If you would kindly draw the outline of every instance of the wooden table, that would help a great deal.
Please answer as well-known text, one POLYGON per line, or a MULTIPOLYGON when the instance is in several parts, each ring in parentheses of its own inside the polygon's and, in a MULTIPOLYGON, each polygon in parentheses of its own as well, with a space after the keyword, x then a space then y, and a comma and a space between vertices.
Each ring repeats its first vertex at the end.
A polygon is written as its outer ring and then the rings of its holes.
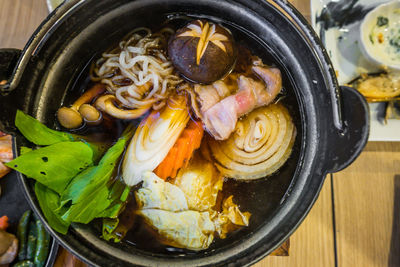
MULTIPOLYGON (((259 267, 263 266, 280 267, 323 267, 338 266, 343 267, 400 266, 400 143, 380 142, 370 142, 361 155, 352 165, 343 171, 328 176, 316 203, 305 220, 291 238, 290 256, 286 257, 269 256, 254 266, 259 267)), ((44 0, 0 0, 0 47, 22 48, 34 30, 48 14, 44 0)), ((309 0, 292 0, 296 7, 308 18, 310 14, 309 0)))

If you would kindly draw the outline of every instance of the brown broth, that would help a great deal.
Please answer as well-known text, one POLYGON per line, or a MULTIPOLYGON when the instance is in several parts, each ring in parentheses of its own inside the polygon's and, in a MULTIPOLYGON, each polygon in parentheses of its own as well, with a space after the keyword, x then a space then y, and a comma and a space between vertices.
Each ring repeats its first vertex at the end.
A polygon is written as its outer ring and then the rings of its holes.
MULTIPOLYGON (((290 111, 299 133, 294 146, 292 155, 283 167, 276 173, 269 177, 249 182, 237 181, 233 179, 225 179, 223 189, 217 198, 221 200, 231 195, 235 196, 234 200, 242 211, 248 211, 252 214, 249 227, 243 227, 229 234, 226 239, 216 238, 208 249, 199 252, 173 247, 164 243, 153 229, 144 222, 143 218, 135 215, 136 205, 132 192, 129 202, 120 217, 121 226, 127 233, 122 243, 140 250, 156 254, 178 256, 193 255, 199 253, 212 253, 218 251, 221 247, 233 245, 254 232, 266 222, 290 192, 290 186, 294 172, 297 166, 298 156, 300 152, 301 128, 298 112, 298 104, 292 89, 291 83, 282 66, 278 66, 282 71, 283 77, 283 89, 285 96, 282 102, 290 111)), ((239 57, 234 71, 246 74, 258 79, 250 71, 250 55, 258 55, 266 65, 277 65, 272 55, 265 52, 265 47, 244 33, 229 26, 224 25, 231 29, 239 48, 239 57)), ((84 126, 74 131, 74 133, 85 135, 96 141, 111 144, 116 141, 128 123, 138 124, 142 118, 129 121, 118 120, 105 116, 105 122, 95 127, 84 126)), ((89 78, 89 66, 78 79, 72 91, 70 91, 65 100, 67 104, 71 103, 93 84, 89 78)), ((169 21, 168 25, 176 28, 188 20, 183 19, 176 21, 169 21)), ((114 177, 121 178, 121 172, 120 167, 114 177)), ((128 81, 120 81, 123 83, 128 81)))

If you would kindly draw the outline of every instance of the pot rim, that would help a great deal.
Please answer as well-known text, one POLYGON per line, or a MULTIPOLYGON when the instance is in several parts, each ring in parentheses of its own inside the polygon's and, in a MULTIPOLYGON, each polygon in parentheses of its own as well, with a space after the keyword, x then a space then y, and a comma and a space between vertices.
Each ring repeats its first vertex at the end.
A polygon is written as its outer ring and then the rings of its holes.
MULTIPOLYGON (((301 14, 288 2, 283 0, 269 1, 268 3, 261 0, 251 0, 266 8, 273 8, 280 11, 285 14, 287 20, 294 25, 301 34, 308 45, 315 55, 320 60, 318 63, 326 85, 330 90, 332 100, 333 120, 337 131, 341 131, 343 128, 341 117, 340 98, 340 94, 337 83, 330 60, 316 34, 301 14)), ((86 0, 70 0, 65 2, 51 13, 39 27, 26 45, 23 51, 23 55, 18 63, 9 87, 10 90, 17 85, 27 64, 32 56, 36 55, 40 48, 54 29, 60 23, 67 17, 69 13, 80 6, 86 0)), ((327 172, 316 174, 318 177, 310 187, 308 194, 305 198, 307 205, 295 203, 302 193, 292 189, 293 194, 291 198, 286 200, 272 218, 272 225, 278 225, 282 218, 282 214, 287 214, 296 204, 302 207, 296 211, 296 220, 292 220, 289 229, 285 233, 281 233, 275 237, 283 242, 286 239, 295 231, 308 213, 318 196, 327 172)), ((238 250, 233 260, 237 260, 236 263, 242 265, 250 265, 264 257, 280 245, 277 241, 275 246, 268 249, 262 246, 263 236, 250 245, 246 245, 238 246, 238 250), (249 255, 243 255, 242 247, 247 250, 256 244, 261 244, 249 255)), ((24 188, 24 193, 36 214, 39 214, 46 227, 51 233, 62 245, 70 250, 85 262, 91 265, 97 265, 72 247, 68 243, 63 236, 53 231, 41 214, 41 211, 36 201, 30 193, 29 185, 24 177, 20 174, 17 174, 24 188)), ((318 149, 318 145, 314 144, 307 148, 313 156, 318 149)), ((211 264, 215 266, 215 262, 202 262, 201 265, 211 264)), ((223 260, 220 264, 230 262, 232 258, 223 260)), ((300 181, 303 183, 295 185, 305 187, 304 183, 310 181, 300 181)))

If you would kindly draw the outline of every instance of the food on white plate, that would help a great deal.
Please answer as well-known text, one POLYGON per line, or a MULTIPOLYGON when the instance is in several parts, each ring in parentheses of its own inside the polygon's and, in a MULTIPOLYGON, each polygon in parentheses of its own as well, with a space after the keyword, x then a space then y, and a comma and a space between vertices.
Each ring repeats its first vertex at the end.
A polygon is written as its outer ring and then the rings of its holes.
POLYGON ((382 73, 375 75, 370 75, 364 74, 353 82, 352 81, 351 86, 355 88, 365 97, 368 102, 378 102, 389 101, 394 99, 400 96, 400 75, 397 73, 382 73))
POLYGON ((81 96, 70 107, 66 105, 57 112, 60 123, 72 132, 62 132, 50 129, 21 111, 17 111, 16 126, 34 146, 21 148, 19 157, 6 165, 35 180, 35 193, 43 213, 52 229, 66 235, 71 224, 76 223, 88 224, 95 220, 102 220, 101 237, 110 242, 126 242, 157 251, 203 250, 209 248, 216 239, 224 239, 235 231, 251 225, 251 213, 236 194, 251 194, 251 192, 230 192, 229 186, 236 184, 240 187, 240 180, 251 182, 276 173, 290 156, 296 136, 296 129, 288 110, 281 101, 282 77, 278 67, 266 64, 243 45, 236 46, 233 34, 223 26, 207 20, 195 20, 176 31, 170 27, 155 31, 144 28, 135 29, 115 47, 103 53, 92 65, 90 82, 81 96), (64 124, 62 119, 71 119, 70 113, 77 116, 75 123, 64 124), (59 116, 66 110, 70 115, 59 116), (196 64, 185 68, 185 64, 196 64), (225 186, 227 179, 231 185, 225 186))
POLYGON ((378 17, 377 18, 376 23, 372 28, 369 35, 370 41, 374 48, 374 52, 377 57, 381 58, 384 62, 388 62, 388 64, 399 64, 400 60, 400 34, 398 30, 400 26, 400 8, 394 11, 389 13, 387 17, 383 15, 378 17))
POLYGON ((400 100, 391 100, 386 102, 380 103, 380 104, 377 109, 377 117, 378 121, 384 124, 387 124, 389 119, 400 119, 400 100))
POLYGON ((399 1, 390 1, 392 2, 381 4, 367 14, 360 25, 360 43, 361 49, 364 54, 369 60, 383 68, 387 69, 390 71, 400 71, 400 5, 399 1))

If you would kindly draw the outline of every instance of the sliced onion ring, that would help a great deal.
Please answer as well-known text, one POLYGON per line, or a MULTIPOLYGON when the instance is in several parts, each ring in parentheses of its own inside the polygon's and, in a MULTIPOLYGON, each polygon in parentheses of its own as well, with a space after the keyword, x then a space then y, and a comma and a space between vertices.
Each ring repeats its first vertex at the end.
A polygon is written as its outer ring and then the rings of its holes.
POLYGON ((290 156, 296 135, 296 130, 288 111, 282 104, 273 104, 255 110, 238 122, 234 132, 226 141, 217 141, 210 138, 209 146, 213 156, 216 161, 216 165, 219 170, 224 176, 242 180, 249 180, 261 178, 272 174, 278 170, 286 161, 290 156))

